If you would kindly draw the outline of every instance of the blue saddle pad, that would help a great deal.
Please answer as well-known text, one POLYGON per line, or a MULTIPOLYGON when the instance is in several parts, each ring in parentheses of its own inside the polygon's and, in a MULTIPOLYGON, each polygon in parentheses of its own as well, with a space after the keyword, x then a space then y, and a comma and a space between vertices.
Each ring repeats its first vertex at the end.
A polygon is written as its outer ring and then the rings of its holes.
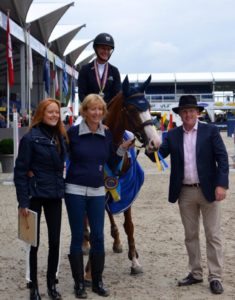
POLYGON ((119 182, 121 187, 120 200, 115 202, 113 200, 110 193, 107 193, 106 202, 106 207, 108 211, 109 211, 113 214, 117 214, 123 212, 128 209, 136 198, 141 187, 144 181, 144 172, 142 168, 136 159, 136 153, 134 149, 133 148, 129 150, 131 163, 130 161, 130 167, 126 173, 121 176, 120 175, 119 182))

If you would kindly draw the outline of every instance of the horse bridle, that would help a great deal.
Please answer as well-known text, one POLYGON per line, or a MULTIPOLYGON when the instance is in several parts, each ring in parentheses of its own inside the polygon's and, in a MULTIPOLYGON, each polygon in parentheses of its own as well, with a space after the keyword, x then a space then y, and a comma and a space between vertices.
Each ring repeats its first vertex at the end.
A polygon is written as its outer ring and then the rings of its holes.
MULTIPOLYGON (((145 132, 144 131, 144 127, 151 125, 153 125, 153 123, 152 119, 149 119, 142 123, 134 130, 133 131, 134 134, 137 138, 142 144, 141 148, 146 146, 148 142, 148 140, 145 132), (140 133, 142 132, 143 134, 140 133)), ((140 112, 141 110, 135 105, 134 100, 132 103, 128 103, 129 98, 130 99, 133 100, 138 97, 141 96, 143 96, 143 94, 135 94, 137 95, 133 95, 127 98, 126 99, 125 101, 122 109, 125 114, 134 129, 136 126, 130 113, 127 108, 128 104, 131 104, 136 110, 136 111, 140 112)), ((145 101, 148 101, 145 99, 144 97, 145 101)))

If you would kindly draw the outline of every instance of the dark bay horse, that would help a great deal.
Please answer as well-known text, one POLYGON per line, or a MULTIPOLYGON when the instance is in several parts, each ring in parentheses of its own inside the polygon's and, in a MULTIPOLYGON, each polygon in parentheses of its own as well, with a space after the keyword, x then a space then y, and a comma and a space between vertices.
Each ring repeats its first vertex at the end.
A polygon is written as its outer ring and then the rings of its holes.
MULTIPOLYGON (((118 146, 122 142, 125 130, 131 131, 146 149, 153 151, 159 147, 160 143, 160 138, 152 122, 149 103, 145 97, 144 94, 145 89, 150 82, 151 76, 142 84, 137 87, 132 87, 129 82, 127 75, 122 84, 122 92, 116 95, 108 105, 108 113, 104 121, 111 131, 113 135, 114 143, 118 146)), ((132 220, 131 207, 131 203, 124 205, 121 210, 124 214, 124 229, 127 236, 129 250, 128 253, 128 258, 132 261, 131 270, 131 274, 135 274, 142 273, 142 268, 138 260, 138 254, 135 246, 134 233, 134 226, 132 220)), ((122 247, 119 236, 119 232, 112 213, 111 209, 106 209, 111 223, 111 235, 114 239, 113 244, 113 251, 118 253, 122 252, 122 247)), ((135 158, 132 162, 126 154, 121 172, 121 176, 125 176, 125 174, 129 168, 138 163, 135 158)), ((86 268, 87 272, 85 278, 89 280, 89 262, 86 268)), ((118 206, 125 200, 122 196, 118 202, 118 206)), ((110 195, 108 191, 108 200, 110 202, 110 195)), ((111 207, 115 207, 115 203, 113 202, 111 207)))

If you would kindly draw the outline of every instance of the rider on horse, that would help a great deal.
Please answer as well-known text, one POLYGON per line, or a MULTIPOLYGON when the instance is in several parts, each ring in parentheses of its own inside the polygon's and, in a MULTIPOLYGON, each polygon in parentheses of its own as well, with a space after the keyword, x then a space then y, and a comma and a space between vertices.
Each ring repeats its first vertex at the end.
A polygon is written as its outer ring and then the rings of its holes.
POLYGON ((83 66, 80 71, 78 80, 79 94, 79 100, 82 102, 85 96, 91 93, 95 93, 101 95, 107 104, 121 89, 121 82, 119 70, 108 62, 114 50, 115 46, 113 37, 107 33, 99 33, 95 38, 93 43, 93 47, 97 57, 94 61, 83 66))

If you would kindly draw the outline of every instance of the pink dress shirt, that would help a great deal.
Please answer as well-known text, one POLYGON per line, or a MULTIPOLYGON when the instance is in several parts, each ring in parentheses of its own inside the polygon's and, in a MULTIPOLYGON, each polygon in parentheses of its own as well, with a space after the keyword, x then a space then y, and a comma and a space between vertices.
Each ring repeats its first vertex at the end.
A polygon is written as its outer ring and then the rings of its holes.
POLYGON ((197 122, 193 128, 192 130, 188 131, 183 127, 184 133, 183 137, 184 149, 184 175, 183 184, 192 184, 199 183, 199 181, 196 162, 196 142, 197 138, 198 122, 197 122))

